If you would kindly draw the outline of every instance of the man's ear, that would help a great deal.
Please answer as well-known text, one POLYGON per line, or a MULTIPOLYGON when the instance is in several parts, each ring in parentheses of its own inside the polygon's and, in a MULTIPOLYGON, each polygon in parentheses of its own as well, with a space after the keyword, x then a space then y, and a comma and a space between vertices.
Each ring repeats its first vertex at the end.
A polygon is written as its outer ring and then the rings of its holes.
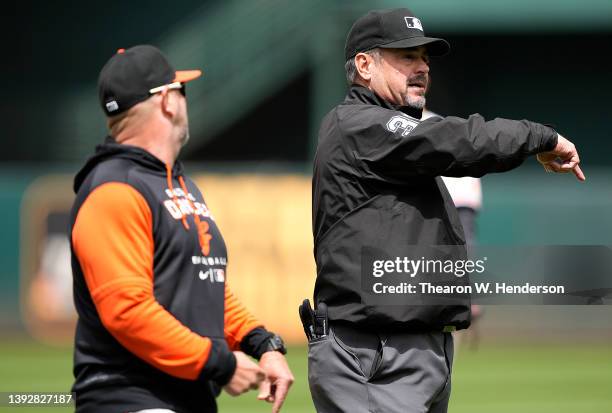
POLYGON ((366 81, 370 81, 372 77, 372 68, 375 63, 374 60, 374 56, 364 53, 358 53, 354 58, 355 66, 358 74, 362 79, 366 81))
POLYGON ((177 111, 176 106, 177 108, 176 96, 169 92, 169 88, 164 88, 160 94, 161 96, 161 104, 162 112, 167 116, 171 118, 175 116, 177 111))

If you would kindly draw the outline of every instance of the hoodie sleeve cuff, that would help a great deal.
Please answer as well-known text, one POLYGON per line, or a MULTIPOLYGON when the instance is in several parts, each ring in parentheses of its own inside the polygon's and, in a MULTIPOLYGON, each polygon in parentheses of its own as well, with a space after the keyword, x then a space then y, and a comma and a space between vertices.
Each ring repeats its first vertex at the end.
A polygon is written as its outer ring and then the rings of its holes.
POLYGON ((200 373, 198 380, 207 381, 215 381, 219 386, 223 386, 229 382, 235 371, 236 367, 236 359, 234 355, 230 350, 225 340, 223 339, 211 339, 212 346, 207 361, 200 373))
POLYGON ((257 327, 250 331, 242 340, 240 344, 241 350, 247 354, 259 360, 264 352, 266 351, 269 339, 275 335, 261 327, 257 327))

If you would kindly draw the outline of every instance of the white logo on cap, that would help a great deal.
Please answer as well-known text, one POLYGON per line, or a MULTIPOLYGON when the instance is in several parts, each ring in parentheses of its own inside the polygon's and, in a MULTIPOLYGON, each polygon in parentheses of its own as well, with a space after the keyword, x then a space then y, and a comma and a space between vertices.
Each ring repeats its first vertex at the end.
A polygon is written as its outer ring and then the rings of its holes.
POLYGON ((113 101, 107 102, 106 105, 105 105, 108 112, 113 112, 119 109, 119 107, 116 101, 114 99, 113 101))
POLYGON ((411 29, 416 29, 418 30, 423 31, 423 28, 421 22, 418 18, 414 17, 407 16, 405 17, 404 17, 407 27, 411 29))

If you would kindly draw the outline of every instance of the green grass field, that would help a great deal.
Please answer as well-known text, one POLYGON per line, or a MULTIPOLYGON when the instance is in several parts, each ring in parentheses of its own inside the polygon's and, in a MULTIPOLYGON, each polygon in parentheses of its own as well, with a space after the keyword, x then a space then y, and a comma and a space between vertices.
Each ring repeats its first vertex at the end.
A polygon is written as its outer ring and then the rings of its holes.
MULTIPOLYGON (((455 360, 453 380, 453 393, 449 412, 454 413, 565 413, 607 413, 612 412, 612 345, 574 345, 562 344, 504 345, 483 343, 477 351, 463 350, 455 360)), ((0 344, 0 391, 66 391, 71 385, 71 349, 44 346, 28 340, 4 338, 0 344)), ((296 381, 283 409, 286 413, 314 412, 308 391, 306 369, 306 349, 301 347, 290 348, 289 359, 296 381)), ((255 399, 256 394, 252 392, 238 398, 223 396, 219 399, 220 412, 243 413, 270 412, 270 405, 255 399)), ((53 413, 69 411, 69 409, 39 408, 0 409, 4 411, 53 413)))

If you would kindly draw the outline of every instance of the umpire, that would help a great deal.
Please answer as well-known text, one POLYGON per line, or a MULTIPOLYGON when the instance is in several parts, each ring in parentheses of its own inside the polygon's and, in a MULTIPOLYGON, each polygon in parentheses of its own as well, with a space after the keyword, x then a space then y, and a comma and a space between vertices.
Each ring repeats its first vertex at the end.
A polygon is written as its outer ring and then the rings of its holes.
POLYGON ((369 293, 363 287, 363 252, 370 249, 408 256, 412 246, 418 246, 424 257, 437 256, 445 247, 456 260, 465 257, 465 240, 457 212, 440 176, 481 176, 487 173, 507 171, 517 167, 529 156, 536 155, 547 171, 573 172, 579 180, 584 180, 575 146, 549 127, 534 122, 502 119, 486 121, 478 113, 465 119, 455 117, 435 118, 420 121, 429 77, 428 58, 448 53, 450 46, 445 40, 425 36, 421 22, 407 9, 370 11, 354 23, 348 35, 345 48, 346 72, 350 87, 346 99, 327 114, 321 124, 313 174, 313 231, 317 276, 314 294, 316 309, 313 317, 305 316, 305 305, 300 311, 309 340, 309 385, 317 412, 437 412, 446 412, 450 394, 450 378, 453 356, 451 331, 470 327, 470 296, 442 304, 430 305, 424 298, 407 294, 400 297, 401 303, 368 300, 369 293))

